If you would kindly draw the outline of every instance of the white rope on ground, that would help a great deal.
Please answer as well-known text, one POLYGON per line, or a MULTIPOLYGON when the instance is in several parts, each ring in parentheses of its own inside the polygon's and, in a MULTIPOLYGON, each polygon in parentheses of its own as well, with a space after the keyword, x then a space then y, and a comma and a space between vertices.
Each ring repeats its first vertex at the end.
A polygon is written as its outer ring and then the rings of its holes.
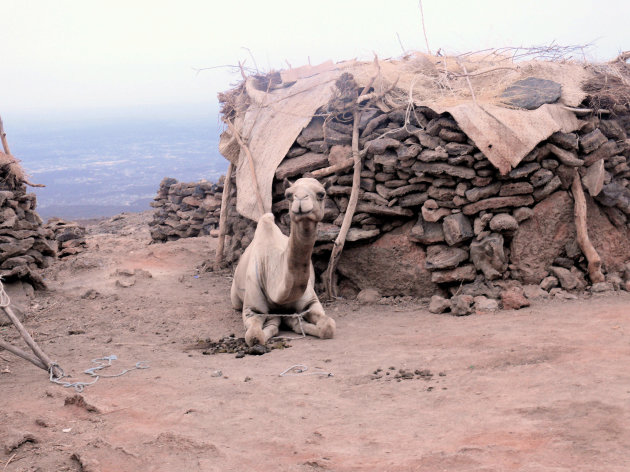
POLYGON ((133 370, 140 369, 147 369, 151 366, 146 365, 146 361, 140 361, 136 363, 134 367, 124 370, 117 374, 108 375, 98 374, 96 372, 102 369, 108 368, 112 365, 112 361, 117 359, 117 355, 112 355, 91 360, 97 365, 84 371, 85 374, 92 376, 94 380, 90 382, 69 382, 61 380, 67 376, 57 364, 53 364, 50 369, 50 381, 66 388, 74 388, 77 392, 81 393, 85 386, 93 385, 101 378, 110 378, 119 377, 133 370), (57 367, 63 373, 56 378, 53 373, 53 367, 57 367))
POLYGON ((327 377, 332 377, 335 375, 332 373, 323 371, 307 372, 308 368, 305 364, 297 364, 290 367, 278 375, 282 377, 287 376, 295 376, 318 375, 323 375, 327 377))

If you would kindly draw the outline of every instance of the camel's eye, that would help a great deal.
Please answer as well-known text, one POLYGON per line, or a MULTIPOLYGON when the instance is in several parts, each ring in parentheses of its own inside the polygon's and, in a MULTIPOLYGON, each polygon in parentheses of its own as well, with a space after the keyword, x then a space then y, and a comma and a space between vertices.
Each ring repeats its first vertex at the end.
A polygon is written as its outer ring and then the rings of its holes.
POLYGON ((292 191, 289 189, 288 188, 285 192, 285 197, 288 199, 292 199, 293 197, 293 191, 292 191))
POLYGON ((319 200, 323 200, 325 196, 325 192, 324 191, 320 191, 316 193, 316 198, 319 200))

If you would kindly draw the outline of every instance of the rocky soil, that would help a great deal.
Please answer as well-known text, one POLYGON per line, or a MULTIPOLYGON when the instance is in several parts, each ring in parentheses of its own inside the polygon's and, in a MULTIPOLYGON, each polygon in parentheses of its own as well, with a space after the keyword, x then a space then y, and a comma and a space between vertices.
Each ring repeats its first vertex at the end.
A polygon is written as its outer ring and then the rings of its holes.
MULTIPOLYGON (((97 365, 91 360, 115 355, 112 366, 97 372, 105 375, 142 365, 117 378, 102 378, 81 392, 50 383, 46 373, 5 351, 0 351, 0 471, 230 471, 253 470, 304 471, 508 470, 523 471, 627 471, 630 465, 630 375, 626 366, 630 360, 630 293, 623 291, 590 292, 579 296, 547 296, 533 289, 522 294, 531 305, 518 311, 478 309, 468 317, 429 313, 427 299, 367 297, 325 304, 326 311, 337 320, 337 338, 324 341, 309 337, 285 341, 263 355, 241 355, 242 322, 229 305, 230 270, 212 273, 199 270, 205 260, 214 256, 215 240, 208 236, 151 244, 148 212, 86 222, 85 249, 53 263, 44 273, 47 292, 10 287, 13 303, 25 313, 25 325, 46 352, 62 366, 72 381, 93 381, 83 371, 97 365)), ((22 345, 12 326, 0 326, 1 338, 22 345)))

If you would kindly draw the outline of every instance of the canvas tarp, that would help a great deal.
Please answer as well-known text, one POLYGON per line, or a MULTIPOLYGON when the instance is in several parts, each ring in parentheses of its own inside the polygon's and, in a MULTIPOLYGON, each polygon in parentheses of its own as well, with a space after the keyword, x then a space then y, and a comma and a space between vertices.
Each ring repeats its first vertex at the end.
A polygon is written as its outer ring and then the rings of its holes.
MULTIPOLYGON (((571 132, 579 127, 580 122, 566 106, 577 106, 585 96, 579 85, 589 77, 585 68, 578 64, 533 61, 517 65, 506 65, 468 61, 463 68, 461 62, 449 63, 448 59, 416 54, 410 59, 397 61, 365 62, 350 61, 338 64, 327 63, 312 68, 308 66, 287 71, 280 75, 287 87, 260 91, 249 78, 246 87, 251 103, 245 112, 235 118, 234 123, 242 137, 246 139, 254 159, 256 177, 266 212, 271 210, 273 177, 277 168, 304 127, 308 125, 316 111, 328 103, 333 95, 335 80, 344 72, 351 73, 360 87, 366 87, 374 76, 373 86, 376 92, 389 91, 391 97, 388 103, 429 107, 439 113, 449 112, 464 132, 502 174, 509 172, 539 143, 557 131, 571 132), (562 85, 562 96, 558 103, 544 105, 535 110, 525 110, 509 108, 501 104, 500 93, 506 86, 520 79, 533 76, 553 80, 562 85), (468 78, 461 74, 466 65, 468 78), (469 89, 475 90, 474 100, 469 89), (448 72, 454 68, 459 72, 448 72)), ((236 163, 237 167, 236 175, 238 191, 237 209, 240 214, 253 220, 259 217, 252 173, 242 148, 236 163)))

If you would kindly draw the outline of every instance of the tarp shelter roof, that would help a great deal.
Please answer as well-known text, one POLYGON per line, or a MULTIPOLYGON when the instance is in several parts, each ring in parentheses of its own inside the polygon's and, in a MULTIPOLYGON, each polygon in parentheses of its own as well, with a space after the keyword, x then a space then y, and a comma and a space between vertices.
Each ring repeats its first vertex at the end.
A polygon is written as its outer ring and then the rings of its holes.
MULTIPOLYGON (((570 132, 576 130, 580 123, 573 112, 566 107, 577 107, 587 96, 580 86, 592 76, 585 64, 573 62, 533 61, 514 63, 510 61, 472 57, 466 59, 430 56, 418 53, 401 59, 369 62, 349 61, 335 64, 329 62, 316 66, 307 66, 271 74, 264 81, 259 77, 249 77, 238 91, 241 106, 234 106, 224 120, 230 119, 239 133, 246 141, 253 156, 257 182, 266 212, 271 210, 273 178, 276 170, 302 130, 307 126, 316 112, 329 103, 335 92, 335 81, 344 73, 351 73, 360 88, 372 85, 376 93, 384 93, 383 104, 391 108, 415 106, 431 108, 438 113, 450 113, 463 131, 503 175, 509 172, 539 143, 557 131, 570 132), (506 86, 529 76, 552 80, 561 85, 561 97, 556 103, 544 105, 534 110, 515 109, 504 104, 501 95, 506 86)), ((236 145, 232 136, 227 132, 221 137, 220 150, 235 166, 238 191, 237 212, 256 221, 260 215, 254 191, 241 191, 253 188, 253 177, 244 150, 236 145)))

